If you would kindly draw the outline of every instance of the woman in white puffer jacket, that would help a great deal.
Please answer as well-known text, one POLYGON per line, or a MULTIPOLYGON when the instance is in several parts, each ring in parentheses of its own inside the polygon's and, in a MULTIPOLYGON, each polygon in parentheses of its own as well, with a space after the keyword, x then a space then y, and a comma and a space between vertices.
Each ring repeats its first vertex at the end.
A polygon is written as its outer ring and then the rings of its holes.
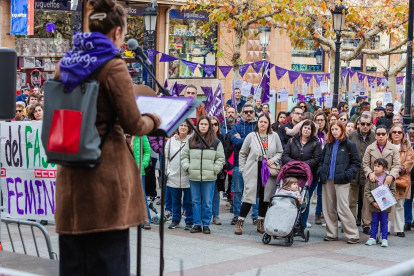
POLYGON ((181 208, 186 211, 185 224, 186 222, 185 230, 190 230, 193 225, 192 213, 193 213, 189 178, 188 177, 188 173, 183 170, 181 166, 181 156, 183 148, 191 137, 192 129, 185 120, 179 127, 174 136, 170 138, 166 144, 165 151, 165 159, 167 178, 167 186, 170 187, 170 191, 172 199, 172 222, 168 228, 171 229, 179 228, 181 219, 181 208))

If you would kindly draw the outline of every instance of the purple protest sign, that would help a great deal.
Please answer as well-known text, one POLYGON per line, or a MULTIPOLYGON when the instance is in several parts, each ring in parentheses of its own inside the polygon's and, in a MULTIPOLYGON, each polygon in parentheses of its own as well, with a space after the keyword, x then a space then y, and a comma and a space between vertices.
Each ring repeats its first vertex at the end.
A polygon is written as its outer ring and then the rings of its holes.
POLYGON ((278 80, 284 76, 288 70, 285 69, 277 66, 275 66, 275 72, 278 80))
POLYGON ((206 111, 209 117, 210 116, 214 116, 223 118, 223 117, 219 115, 222 114, 223 106, 224 106, 223 103, 222 93, 221 84, 220 82, 214 94, 214 96, 212 102, 212 103, 206 111))
POLYGON ((200 65, 203 69, 206 75, 209 77, 214 73, 216 67, 217 66, 213 65, 200 64, 200 65))
POLYGON ((323 81, 323 80, 325 76, 325 74, 315 74, 313 75, 318 85, 319 86, 320 86, 320 82, 323 81))
POLYGON ((266 103, 269 102, 270 94, 270 71, 269 66, 267 66, 260 85, 263 90, 263 96, 262 103, 266 103))
POLYGON ((313 76, 312 74, 301 73, 301 75, 304 81, 308 86, 311 80, 312 80, 313 76))
POLYGON ((179 59, 169 55, 167 55, 163 53, 159 61, 160 62, 169 62, 174 61, 179 59))
POLYGON ((264 61, 265 60, 260 60, 262 61, 259 61, 252 63, 251 67, 252 65, 252 67, 256 73, 260 73, 259 72, 263 65, 264 61))
POLYGON ((201 86, 201 88, 206 97, 205 106, 207 110, 210 105, 212 101, 213 97, 213 91, 211 86, 201 86))
POLYGON ((198 65, 198 63, 196 63, 189 61, 185 60, 181 60, 181 62, 183 62, 186 66, 190 68, 190 69, 194 74, 194 72, 198 65))
POLYGON ((232 66, 218 66, 220 70, 224 76, 226 78, 232 68, 232 66))
POLYGON ((351 79, 355 74, 357 72, 355 71, 350 68, 348 68, 348 72, 351 79))
POLYGON ((326 73, 328 74, 325 74, 328 80, 329 78, 329 81, 331 76, 330 73, 326 73))
POLYGON ((374 82, 376 78, 377 77, 367 75, 368 84, 370 84, 374 82))
POLYGON ((171 90, 171 96, 176 97, 180 96, 179 95, 178 91, 177 80, 172 87, 171 90))
POLYGON ((399 86, 401 84, 405 77, 406 76, 401 76, 396 78, 396 82, 399 86))
POLYGON ((244 65, 240 65, 239 68, 239 73, 242 78, 243 78, 247 70, 251 64, 242 64, 244 65))
POLYGON ((148 54, 148 58, 151 63, 153 63, 154 57, 156 55, 159 53, 157 50, 151 49, 149 49, 147 50, 148 54))
POLYGON ((295 71, 290 71, 290 70, 288 71, 289 79, 291 84, 299 77, 300 73, 295 71))
POLYGON ((358 72, 357 71, 358 81, 359 83, 363 82, 366 76, 365 74, 358 72))

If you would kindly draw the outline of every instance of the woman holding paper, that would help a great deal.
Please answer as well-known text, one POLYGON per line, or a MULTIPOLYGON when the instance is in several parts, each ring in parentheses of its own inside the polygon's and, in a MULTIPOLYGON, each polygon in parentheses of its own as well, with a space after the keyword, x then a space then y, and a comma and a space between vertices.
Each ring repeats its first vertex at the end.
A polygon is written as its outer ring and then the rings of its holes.
POLYGON ((411 185, 410 172, 413 166, 414 162, 414 152, 411 147, 411 143, 407 139, 404 133, 403 126, 398 124, 394 124, 391 128, 388 135, 388 139, 392 144, 396 146, 399 151, 400 161, 400 169, 399 176, 396 180, 396 189, 395 198, 398 202, 392 210, 392 214, 394 217, 394 231, 397 232, 397 236, 401 237, 405 237, 404 228, 404 205, 405 199, 409 199, 411 194, 411 185))
POLYGON ((223 146, 213 129, 211 121, 208 116, 201 116, 197 123, 196 129, 206 141, 209 147, 205 145, 197 134, 193 135, 186 144, 182 151, 181 160, 182 169, 187 172, 190 180, 190 188, 192 200, 193 214, 193 221, 194 225, 190 231, 192 233, 202 232, 206 234, 210 234, 210 229, 209 227, 212 216, 212 203, 217 176, 222 169, 225 163, 224 151, 223 146))

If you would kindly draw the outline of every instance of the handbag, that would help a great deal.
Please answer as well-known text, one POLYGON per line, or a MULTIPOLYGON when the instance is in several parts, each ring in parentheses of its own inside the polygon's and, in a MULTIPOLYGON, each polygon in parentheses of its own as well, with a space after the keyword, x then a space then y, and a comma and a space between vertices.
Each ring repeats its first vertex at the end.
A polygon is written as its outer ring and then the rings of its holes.
MULTIPOLYGON (((277 176, 279 172, 281 169, 281 165, 279 164, 273 163, 271 166, 267 165, 269 169, 271 177, 272 176, 277 176)), ((266 157, 265 151, 260 139, 257 133, 256 134, 257 137, 262 150, 263 156, 266 157)))
POLYGON ((407 174, 401 174, 403 175, 399 175, 395 181, 397 187, 404 188, 408 187, 410 180, 409 175, 407 174))

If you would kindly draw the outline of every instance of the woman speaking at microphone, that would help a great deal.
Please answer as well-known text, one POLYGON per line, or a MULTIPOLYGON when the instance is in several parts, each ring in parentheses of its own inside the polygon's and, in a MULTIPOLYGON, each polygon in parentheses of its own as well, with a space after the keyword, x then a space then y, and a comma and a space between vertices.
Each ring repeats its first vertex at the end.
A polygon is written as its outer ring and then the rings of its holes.
POLYGON ((100 164, 93 168, 80 168, 64 166, 58 166, 56 184, 56 230, 59 235, 60 263, 59 275, 130 275, 129 228, 148 222, 143 190, 138 168, 124 140, 124 132, 136 136, 141 136, 149 133, 158 128, 161 120, 156 115, 150 114, 141 115, 136 105, 132 82, 126 64, 118 54, 127 31, 126 14, 122 6, 111 0, 89 0, 92 10, 89 17, 89 33, 74 34, 73 40, 75 47, 64 56, 55 75, 55 79, 61 79, 65 86, 75 87, 86 78, 103 63, 107 62, 96 78, 99 83, 96 124, 98 131, 102 138, 114 117, 117 121, 103 144, 100 164))

